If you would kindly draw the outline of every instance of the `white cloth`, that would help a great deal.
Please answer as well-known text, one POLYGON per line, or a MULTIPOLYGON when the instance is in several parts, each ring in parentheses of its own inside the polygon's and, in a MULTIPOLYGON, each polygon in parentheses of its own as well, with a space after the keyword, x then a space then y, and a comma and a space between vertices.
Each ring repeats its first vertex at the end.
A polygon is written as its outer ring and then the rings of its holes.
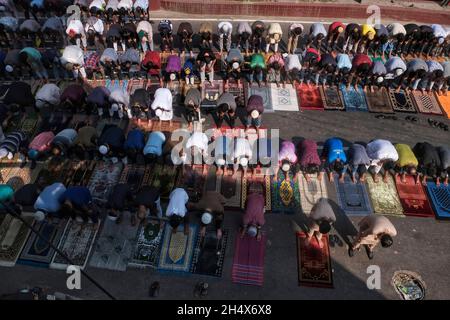
POLYGON ((148 35, 151 39, 153 33, 152 26, 148 21, 142 20, 144 21, 140 21, 137 26, 136 31, 138 34, 141 30, 142 31, 148 34, 148 35))
POLYGON ((208 147, 208 138, 206 134, 202 132, 198 131, 196 131, 189 137, 186 144, 186 148, 189 149, 192 147, 196 147, 202 151, 206 151, 208 147))
POLYGON ((121 0, 118 5, 118 9, 124 8, 128 10, 132 8, 133 4, 133 1, 131 0, 121 0))
POLYGON ((59 105, 60 101, 60 99, 61 91, 59 87, 52 83, 48 83, 48 84, 43 85, 37 92, 35 96, 36 103, 36 107, 39 109, 45 106, 46 102, 50 104, 55 106, 59 105))
POLYGON ((244 22, 239 22, 237 29, 237 32, 239 35, 244 33, 245 32, 246 32, 251 35, 252 34, 252 30, 251 27, 248 22, 246 22, 242 21, 244 22))
POLYGON ((88 23, 91 21, 86 22, 85 27, 85 32, 87 32, 91 29, 93 28, 94 31, 99 34, 103 34, 104 30, 104 24, 102 20, 100 19, 96 19, 95 23, 93 24, 88 23))
POLYGON ((296 68, 300 71, 302 67, 299 59, 298 55, 290 54, 285 58, 285 69, 286 71, 290 71, 296 68))
POLYGON ((218 24, 218 30, 219 34, 223 34, 230 35, 232 34, 232 31, 233 27, 231 23, 227 21, 223 21, 218 24))
POLYGON ((252 149, 249 140, 244 138, 236 138, 234 144, 234 157, 235 159, 239 159, 242 157, 251 158, 252 154, 252 149))
POLYGON ((128 92, 124 91, 120 88, 112 91, 109 97, 110 102, 112 103, 116 103, 121 104, 127 108, 129 106, 130 100, 130 94, 129 96, 128 92))
POLYGON ((395 36, 399 34, 403 34, 406 35, 406 30, 402 24, 398 23, 392 23, 387 26, 387 30, 388 30, 390 35, 393 36, 395 36))
POLYGON ((84 65, 84 57, 83 50, 78 47, 78 46, 74 45, 70 45, 70 46, 65 47, 61 60, 62 64, 70 63, 73 64, 84 65))
POLYGON ((89 6, 89 9, 93 8, 93 7, 101 9, 105 8, 106 4, 107 3, 103 0, 93 0, 89 6))
POLYGON ((388 160, 397 161, 399 157, 397 151, 394 146, 390 141, 381 139, 377 139, 368 143, 366 148, 367 154, 371 160, 377 160, 375 161, 384 160, 388 160))
POLYGON ((184 189, 180 188, 176 188, 171 192, 168 206, 166 210, 166 216, 169 217, 175 214, 181 217, 185 217, 187 210, 186 205, 189 200, 189 197, 187 193, 184 189))
POLYGON ((85 35, 84 34, 84 28, 82 22, 79 20, 75 20, 75 19, 70 21, 66 29, 66 34, 70 34, 70 30, 72 30, 77 34, 85 35))
POLYGON ((268 34, 270 35, 274 34, 278 34, 282 35, 283 33, 281 26, 279 23, 271 23, 269 26, 268 30, 268 34))
POLYGON ((172 94, 170 90, 166 88, 160 88, 156 90, 154 100, 151 106, 151 109, 155 111, 157 109, 162 109, 162 115, 159 116, 159 119, 163 121, 168 121, 172 120, 173 116, 173 112, 172 99, 173 99, 172 94))
POLYGON ((118 8, 119 0, 109 0, 107 5, 106 6, 105 10, 112 9, 114 10, 112 11, 116 11, 118 8))

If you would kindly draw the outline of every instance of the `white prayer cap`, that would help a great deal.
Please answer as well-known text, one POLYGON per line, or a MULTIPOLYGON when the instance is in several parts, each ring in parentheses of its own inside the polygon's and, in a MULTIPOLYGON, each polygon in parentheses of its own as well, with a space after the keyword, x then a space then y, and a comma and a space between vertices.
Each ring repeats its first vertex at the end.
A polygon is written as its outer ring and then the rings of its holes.
POLYGON ((13 72, 14 68, 10 65, 6 65, 5 70, 10 73, 13 72))
POLYGON ((39 222, 43 221, 45 218, 45 213, 42 211, 39 210, 37 211, 33 214, 34 219, 39 222))
POLYGON ((252 237, 255 237, 256 236, 258 232, 257 233, 257 228, 254 226, 250 226, 247 231, 248 235, 252 237))
POLYGON ((213 217, 212 216, 209 212, 206 212, 202 214, 201 220, 203 224, 207 225, 211 223, 213 217))
POLYGON ((102 145, 99 147, 99 151, 102 155, 106 155, 108 152, 108 147, 106 145, 102 145))

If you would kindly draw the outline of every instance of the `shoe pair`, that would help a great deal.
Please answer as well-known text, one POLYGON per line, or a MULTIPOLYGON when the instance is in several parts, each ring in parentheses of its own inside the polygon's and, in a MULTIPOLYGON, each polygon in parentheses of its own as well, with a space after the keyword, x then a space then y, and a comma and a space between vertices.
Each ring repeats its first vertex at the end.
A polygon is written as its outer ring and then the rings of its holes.
POLYGON ((198 282, 196 286, 194 292, 194 296, 198 298, 200 297, 204 297, 208 294, 208 290, 209 286, 208 283, 204 282, 198 282))

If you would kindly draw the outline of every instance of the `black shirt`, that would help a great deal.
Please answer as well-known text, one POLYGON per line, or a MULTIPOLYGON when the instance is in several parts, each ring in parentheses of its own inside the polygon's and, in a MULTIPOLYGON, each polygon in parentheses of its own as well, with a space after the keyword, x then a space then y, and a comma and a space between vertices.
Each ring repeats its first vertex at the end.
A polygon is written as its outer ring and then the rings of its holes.
POLYGON ((4 103, 8 105, 15 103, 25 107, 28 106, 33 106, 35 102, 31 89, 30 85, 24 82, 19 81, 13 83, 9 86, 9 90, 4 99, 4 103))
POLYGON ((124 208, 126 204, 127 200, 131 199, 131 191, 128 185, 123 183, 121 183, 114 186, 113 190, 110 195, 108 202, 109 206, 110 206, 115 209, 120 210, 124 209, 124 208))
POLYGON ((37 199, 39 195, 39 188, 37 184, 26 184, 15 192, 14 197, 16 203, 22 206, 33 206, 37 199))
POLYGON ((118 150, 122 150, 123 145, 125 141, 125 137, 124 130, 115 125, 111 125, 111 126, 105 128, 100 137, 98 141, 98 145, 102 145, 106 144, 107 145, 113 150, 118 149, 118 150))
POLYGON ((148 208, 154 206, 156 201, 157 201, 160 196, 160 192, 158 188, 153 187, 149 186, 142 186, 136 195, 135 200, 135 205, 138 206, 143 205, 148 208))
POLYGON ((440 157, 438 152, 436 148, 430 144, 426 142, 422 142, 424 143, 418 143, 414 146, 413 151, 417 159, 418 159, 419 165, 423 166, 428 167, 434 166, 436 168, 440 168, 441 166, 440 157))

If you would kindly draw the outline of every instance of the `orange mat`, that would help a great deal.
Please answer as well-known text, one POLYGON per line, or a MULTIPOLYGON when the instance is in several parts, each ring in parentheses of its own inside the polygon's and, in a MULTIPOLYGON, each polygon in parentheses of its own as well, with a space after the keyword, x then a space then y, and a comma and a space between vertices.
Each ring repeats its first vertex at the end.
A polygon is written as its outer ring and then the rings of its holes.
POLYGON ((450 94, 449 92, 446 96, 442 95, 439 95, 435 94, 438 101, 442 109, 447 117, 448 118, 450 119, 450 94))

